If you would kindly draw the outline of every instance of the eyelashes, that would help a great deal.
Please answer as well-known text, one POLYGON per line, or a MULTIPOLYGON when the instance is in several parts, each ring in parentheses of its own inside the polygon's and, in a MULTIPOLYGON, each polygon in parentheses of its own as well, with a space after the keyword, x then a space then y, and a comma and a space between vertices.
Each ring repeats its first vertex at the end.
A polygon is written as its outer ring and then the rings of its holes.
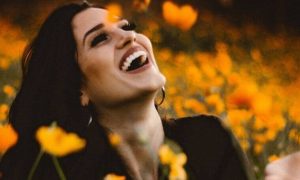
MULTIPOLYGON (((95 37, 91 42, 90 46, 93 47, 100 43, 101 43, 105 41, 109 38, 107 33, 101 33, 95 37)), ((120 27, 122 30, 127 31, 133 31, 137 28, 136 27, 135 23, 131 22, 129 24, 129 22, 125 24, 120 27)))
POLYGON ((123 30, 128 31, 132 31, 136 29, 136 27, 135 23, 131 22, 129 22, 127 23, 121 27, 123 30))
POLYGON ((102 42, 108 39, 108 35, 106 33, 102 33, 98 35, 92 40, 91 45, 91 47, 93 47, 102 42))

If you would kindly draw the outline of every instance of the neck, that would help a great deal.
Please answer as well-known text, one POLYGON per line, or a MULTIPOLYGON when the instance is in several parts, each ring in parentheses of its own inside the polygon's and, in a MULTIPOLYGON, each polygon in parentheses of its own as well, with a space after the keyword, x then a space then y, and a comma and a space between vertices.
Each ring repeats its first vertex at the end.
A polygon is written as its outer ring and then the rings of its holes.
POLYGON ((161 119, 154 105, 154 101, 147 103, 137 102, 133 103, 125 104, 119 107, 111 109, 101 109, 99 112, 98 122, 105 128, 114 133, 116 133, 121 136, 123 142, 117 147, 117 151, 123 156, 123 158, 128 167, 129 171, 136 177, 138 176, 145 177, 142 172, 143 171, 151 172, 154 176, 158 173, 156 171, 158 164, 158 152, 159 148, 162 143, 164 138, 164 134, 161 119))

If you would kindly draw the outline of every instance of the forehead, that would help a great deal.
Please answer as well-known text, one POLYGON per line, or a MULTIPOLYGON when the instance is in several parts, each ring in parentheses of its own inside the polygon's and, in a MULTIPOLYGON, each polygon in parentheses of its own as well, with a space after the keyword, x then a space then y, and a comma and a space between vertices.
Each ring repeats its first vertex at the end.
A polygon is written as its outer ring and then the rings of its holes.
POLYGON ((76 36, 77 35, 82 35, 91 28, 98 24, 103 23, 107 20, 108 12, 107 10, 98 8, 89 8, 81 12, 76 15, 75 16, 72 21, 73 30, 76 36))

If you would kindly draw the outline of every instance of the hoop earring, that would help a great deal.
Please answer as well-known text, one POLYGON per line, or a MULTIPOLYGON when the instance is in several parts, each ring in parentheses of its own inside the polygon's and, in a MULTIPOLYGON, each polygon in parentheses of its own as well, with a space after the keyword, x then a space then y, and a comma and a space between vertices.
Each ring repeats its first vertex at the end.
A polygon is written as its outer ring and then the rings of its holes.
POLYGON ((157 103, 155 103, 157 107, 158 106, 160 105, 164 102, 166 93, 165 92, 165 87, 164 86, 161 88, 162 96, 161 100, 157 103))

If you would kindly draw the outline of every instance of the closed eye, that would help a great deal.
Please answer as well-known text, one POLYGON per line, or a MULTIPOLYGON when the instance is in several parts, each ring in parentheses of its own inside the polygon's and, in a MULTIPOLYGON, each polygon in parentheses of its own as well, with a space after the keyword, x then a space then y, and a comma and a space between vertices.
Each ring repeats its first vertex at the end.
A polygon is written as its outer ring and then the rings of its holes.
POLYGON ((126 31, 132 31, 136 29, 136 27, 135 23, 131 22, 131 23, 128 22, 122 26, 121 25, 121 29, 125 30, 126 31))
POLYGON ((108 39, 108 35, 106 33, 102 33, 98 35, 92 40, 91 45, 91 47, 93 47, 102 42, 108 39))

